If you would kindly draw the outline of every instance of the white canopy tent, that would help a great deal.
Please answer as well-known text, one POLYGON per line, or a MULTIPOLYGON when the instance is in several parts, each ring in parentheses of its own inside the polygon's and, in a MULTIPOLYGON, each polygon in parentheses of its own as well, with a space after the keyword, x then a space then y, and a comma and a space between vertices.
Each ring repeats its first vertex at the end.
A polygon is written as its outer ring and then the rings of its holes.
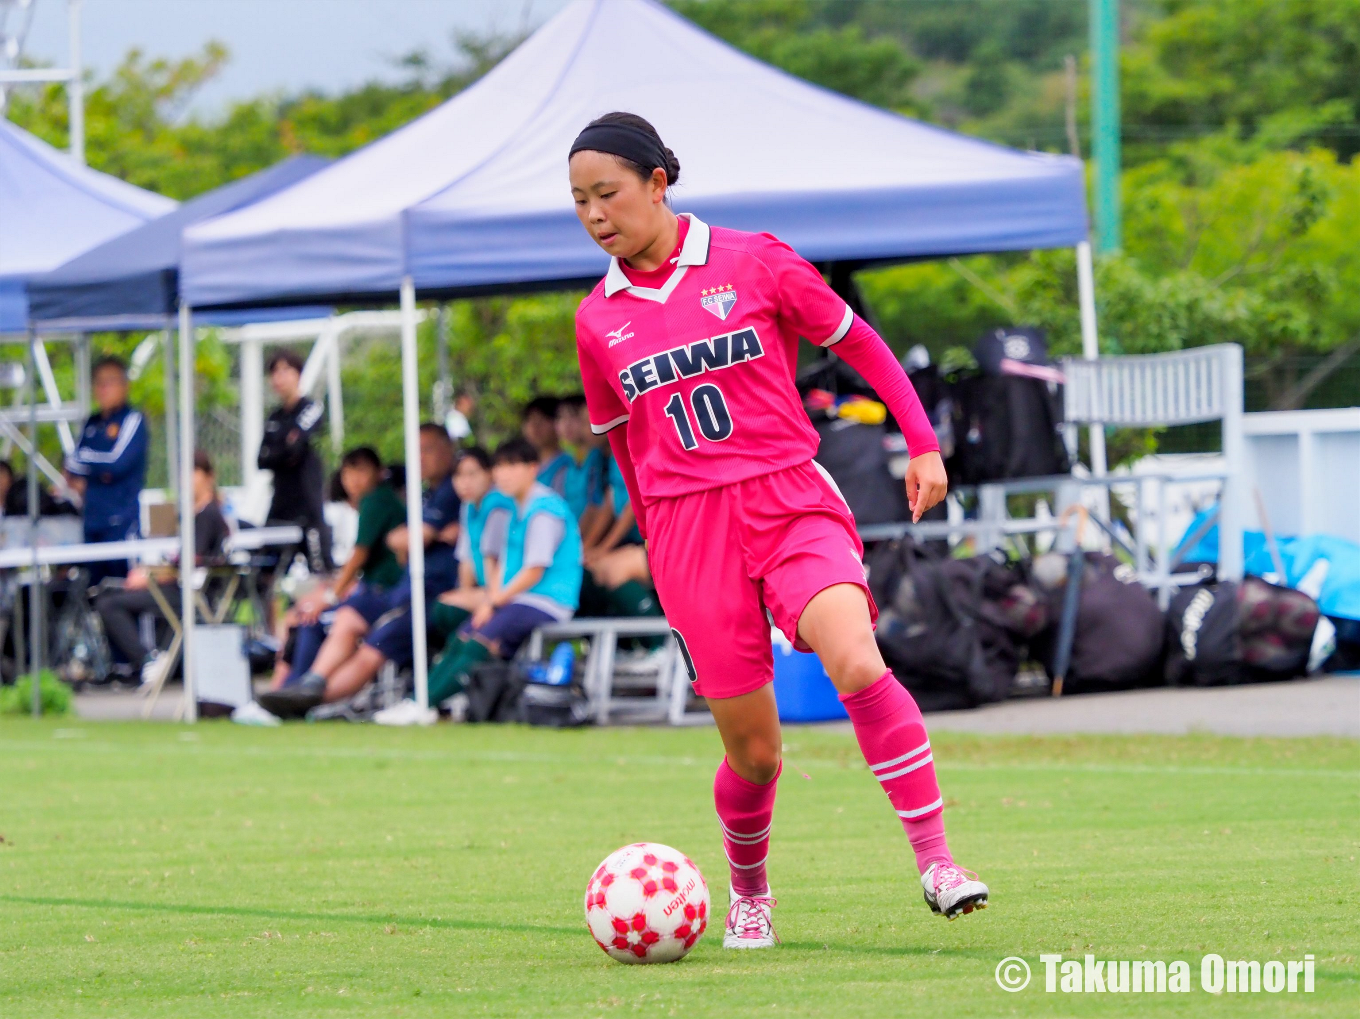
MULTIPOLYGON (((402 318, 404 432, 408 464, 419 462, 415 296, 443 297, 588 284, 601 277, 608 262, 577 225, 565 181, 566 152, 574 135, 593 117, 613 109, 629 109, 649 118, 681 157, 683 172, 674 203, 722 225, 775 232, 809 259, 857 264, 977 252, 1072 246, 1078 248, 1085 347, 1095 356, 1095 325, 1082 167, 1075 158, 1011 150, 937 129, 818 88, 745 56, 651 0, 575 0, 474 86, 414 122, 253 207, 197 224, 186 231, 181 269, 182 335, 189 343, 192 308, 245 308, 319 301, 385 304, 398 294, 402 318), (645 61, 646 77, 620 74, 621 60, 645 61)), ((410 543, 417 698, 426 704, 423 549, 410 543)), ((420 528, 420 491, 412 484, 406 491, 411 532, 420 528)), ((192 540, 192 520, 186 515, 181 528, 186 544, 192 540)), ((181 399, 192 400, 191 380, 184 374, 181 399)))

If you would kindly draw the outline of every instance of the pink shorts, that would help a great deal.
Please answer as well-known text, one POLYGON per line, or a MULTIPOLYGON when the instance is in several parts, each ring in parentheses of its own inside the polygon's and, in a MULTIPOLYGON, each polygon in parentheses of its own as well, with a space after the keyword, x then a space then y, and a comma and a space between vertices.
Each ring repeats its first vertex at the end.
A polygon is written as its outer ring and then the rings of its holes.
POLYGON ((697 693, 708 698, 731 698, 754 691, 773 679, 771 620, 799 650, 810 650, 797 637, 798 620, 809 601, 824 588, 845 582, 863 588, 874 620, 878 612, 867 585, 862 561, 863 549, 850 511, 831 478, 813 461, 795 466, 726 486, 657 501, 647 507, 649 563, 661 606, 681 645, 697 693))

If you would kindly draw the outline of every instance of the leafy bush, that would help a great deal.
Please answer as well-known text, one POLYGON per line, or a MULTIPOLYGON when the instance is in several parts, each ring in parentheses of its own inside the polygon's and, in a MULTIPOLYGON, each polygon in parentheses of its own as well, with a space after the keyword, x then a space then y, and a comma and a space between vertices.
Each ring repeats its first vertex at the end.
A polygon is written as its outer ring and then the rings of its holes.
MULTIPOLYGON (((69 687, 60 681, 52 670, 42 670, 39 684, 42 714, 60 716, 71 713, 74 698, 69 687)), ((14 685, 0 688, 0 715, 26 715, 32 711, 32 675, 25 675, 18 678, 14 685)))

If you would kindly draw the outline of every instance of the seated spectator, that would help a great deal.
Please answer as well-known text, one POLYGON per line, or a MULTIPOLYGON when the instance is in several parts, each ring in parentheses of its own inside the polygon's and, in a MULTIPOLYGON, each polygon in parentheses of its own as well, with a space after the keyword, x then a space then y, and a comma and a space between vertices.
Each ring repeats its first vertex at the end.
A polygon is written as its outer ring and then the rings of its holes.
POLYGON ((601 510, 606 490, 609 458, 607 436, 595 434, 591 429, 584 395, 579 393, 564 397, 559 401, 556 428, 561 446, 571 455, 572 461, 567 469, 562 494, 575 515, 583 534, 592 528, 601 510))
MULTIPOLYGON (((178 611, 182 588, 172 576, 157 580, 155 570, 139 566, 131 570, 120 588, 105 588, 96 598, 95 607, 109 641, 127 659, 126 675, 139 677, 143 683, 157 681, 166 663, 158 651, 149 651, 141 644, 137 617, 147 612, 164 618, 160 606, 150 589, 152 584, 157 584, 168 605, 178 611)), ((230 529, 220 509, 212 464, 206 453, 200 450, 195 452, 192 495, 195 509, 195 549, 197 562, 222 556, 230 529)))
POLYGON ((332 583, 323 583, 293 606, 287 621, 291 631, 280 658, 290 664, 287 670, 277 670, 272 690, 278 690, 308 672, 330 628, 340 640, 348 640, 351 650, 369 626, 388 610, 391 590, 403 579, 402 568, 386 540, 391 531, 406 524, 406 509, 391 486, 385 481, 380 457, 371 447, 359 447, 344 454, 339 479, 349 501, 358 505, 359 519, 354 551, 332 583))
POLYGON ((508 513, 512 509, 510 501, 492 486, 491 456, 482 447, 471 447, 461 453, 453 479, 454 490, 462 501, 456 552, 459 574, 458 587, 440 594, 428 611, 430 630, 444 636, 452 636, 484 600, 488 572, 495 569, 499 550, 487 547, 484 538, 488 528, 488 518, 495 512, 508 513))
MULTIPOLYGON (((571 618, 577 606, 581 581, 580 534, 566 500, 538 481, 538 454, 525 439, 513 439, 501 445, 494 455, 492 472, 496 489, 511 500, 506 512, 492 511, 482 538, 482 549, 500 550, 479 604, 429 673, 429 704, 437 705, 464 688, 468 675, 477 665, 493 657, 511 658, 536 627, 571 618)), ((375 715, 375 722, 392 725, 431 724, 438 718, 435 708, 422 709, 414 700, 408 700, 375 715)))
POLYGON ((593 532, 587 537, 583 556, 586 569, 581 595, 581 614, 591 616, 653 616, 662 614, 654 592, 645 549, 622 475, 611 456, 608 465, 608 496, 603 513, 594 522, 593 532))
POLYGON ((575 463, 574 459, 560 448, 556 423, 560 401, 554 396, 541 395, 536 397, 525 406, 522 414, 521 435, 537 452, 539 469, 537 480, 560 495, 565 494, 568 473, 575 463))
MULTIPOLYGON (((281 717, 298 717, 319 704, 330 703, 351 697, 373 680, 389 660, 402 667, 412 664, 414 647, 409 576, 405 575, 381 600, 356 604, 353 597, 336 613, 331 629, 307 671, 278 689, 260 697, 260 704, 281 717)), ((441 424, 425 423, 420 428, 420 470, 424 483, 422 538, 425 549, 425 605, 432 605, 440 594, 457 586, 458 576, 455 554, 460 501, 452 485, 453 445, 441 424)), ((388 532, 387 545, 404 562, 409 548, 409 536, 404 523, 388 532)))

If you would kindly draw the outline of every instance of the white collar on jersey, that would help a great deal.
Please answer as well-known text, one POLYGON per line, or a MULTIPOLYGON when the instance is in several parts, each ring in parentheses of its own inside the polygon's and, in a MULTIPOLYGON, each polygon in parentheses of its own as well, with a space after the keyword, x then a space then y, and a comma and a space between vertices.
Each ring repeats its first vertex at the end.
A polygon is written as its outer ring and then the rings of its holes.
POLYGON ((688 267, 707 264, 710 242, 710 228, 690 212, 678 214, 689 221, 689 228, 674 271, 663 286, 657 289, 634 286, 624 273, 617 257, 612 257, 604 282, 604 293, 607 299, 623 289, 640 298, 664 303, 682 279, 688 267))

